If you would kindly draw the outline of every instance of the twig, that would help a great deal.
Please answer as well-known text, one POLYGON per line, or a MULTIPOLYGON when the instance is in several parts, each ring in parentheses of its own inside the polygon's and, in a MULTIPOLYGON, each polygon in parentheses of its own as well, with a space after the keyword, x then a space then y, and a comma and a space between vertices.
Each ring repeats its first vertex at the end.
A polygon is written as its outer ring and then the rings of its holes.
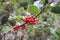
POLYGON ((44 6, 43 9, 40 11, 41 12, 34 17, 36 18, 44 11, 45 7, 44 6))

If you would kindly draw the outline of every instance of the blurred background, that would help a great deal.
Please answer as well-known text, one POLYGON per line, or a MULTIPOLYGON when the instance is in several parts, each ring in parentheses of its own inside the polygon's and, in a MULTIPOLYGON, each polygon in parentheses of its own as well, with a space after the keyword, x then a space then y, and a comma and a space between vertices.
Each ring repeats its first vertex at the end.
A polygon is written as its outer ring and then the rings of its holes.
POLYGON ((0 0, 0 40, 60 40, 60 0, 0 0), (37 16, 35 20, 37 20, 37 23, 34 25, 32 25, 28 23, 26 25, 22 25, 25 27, 20 26, 22 27, 18 27, 24 23, 23 19, 26 17, 29 18, 27 17, 33 15, 36 16, 37 15, 40 14, 38 17, 37 16), (46 8, 42 11, 42 13, 40 13, 41 11, 44 7, 46 8), (16 31, 17 30, 19 31, 16 31))

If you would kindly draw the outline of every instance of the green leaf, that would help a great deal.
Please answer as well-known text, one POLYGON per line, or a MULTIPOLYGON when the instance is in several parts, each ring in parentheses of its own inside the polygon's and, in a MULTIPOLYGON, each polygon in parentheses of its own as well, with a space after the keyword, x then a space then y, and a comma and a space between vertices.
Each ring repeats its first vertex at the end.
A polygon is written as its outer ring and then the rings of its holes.
POLYGON ((20 7, 20 8, 16 10, 16 15, 24 15, 25 13, 25 11, 23 7, 20 7))
POLYGON ((60 6, 60 2, 59 1, 56 5, 56 6, 60 6))
POLYGON ((57 29, 56 32, 59 37, 60 37, 60 29, 57 29))
POLYGON ((28 0, 21 0, 20 5, 21 6, 23 7, 28 5, 28 0))
POLYGON ((33 15, 35 15, 39 13, 39 11, 37 7, 33 5, 29 5, 28 8, 28 12, 29 12, 33 15))
POLYGON ((18 22, 22 23, 22 16, 18 16, 10 18, 10 20, 18 21, 18 22))
POLYGON ((46 1, 44 0, 40 0, 41 3, 44 3, 46 1))
POLYGON ((45 9, 45 11, 50 11, 52 7, 52 6, 47 5, 45 9))
POLYGON ((56 14, 56 15, 60 17, 60 14, 56 14))

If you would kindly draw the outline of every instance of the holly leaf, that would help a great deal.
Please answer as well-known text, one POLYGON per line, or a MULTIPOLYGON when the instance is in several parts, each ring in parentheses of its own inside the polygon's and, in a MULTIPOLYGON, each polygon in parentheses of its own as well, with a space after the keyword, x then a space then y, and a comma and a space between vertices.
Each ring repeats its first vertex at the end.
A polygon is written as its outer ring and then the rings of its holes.
POLYGON ((39 13, 39 11, 37 7, 33 5, 29 5, 28 8, 28 12, 29 12, 33 15, 35 15, 39 13))
POLYGON ((23 7, 20 7, 20 8, 16 10, 16 15, 25 15, 25 11, 23 7))

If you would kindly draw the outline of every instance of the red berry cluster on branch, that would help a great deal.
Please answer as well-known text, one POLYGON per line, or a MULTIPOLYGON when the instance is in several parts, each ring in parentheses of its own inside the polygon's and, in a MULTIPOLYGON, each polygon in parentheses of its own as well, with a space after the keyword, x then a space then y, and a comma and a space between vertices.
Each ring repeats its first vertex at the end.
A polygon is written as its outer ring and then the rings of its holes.
POLYGON ((31 25, 36 24, 36 20, 34 18, 36 17, 32 15, 33 16, 28 16, 23 19, 24 22, 31 24, 31 25))
MULTIPOLYGON (((32 15, 33 16, 28 16, 24 18, 23 17, 23 22, 26 23, 28 23, 32 25, 36 24, 37 21, 34 19, 36 17, 32 15)), ((18 31, 19 27, 18 29, 19 25, 14 25, 16 26, 13 26, 14 31, 18 31)), ((25 30, 26 28, 26 24, 23 24, 22 26, 22 30, 25 30)))

